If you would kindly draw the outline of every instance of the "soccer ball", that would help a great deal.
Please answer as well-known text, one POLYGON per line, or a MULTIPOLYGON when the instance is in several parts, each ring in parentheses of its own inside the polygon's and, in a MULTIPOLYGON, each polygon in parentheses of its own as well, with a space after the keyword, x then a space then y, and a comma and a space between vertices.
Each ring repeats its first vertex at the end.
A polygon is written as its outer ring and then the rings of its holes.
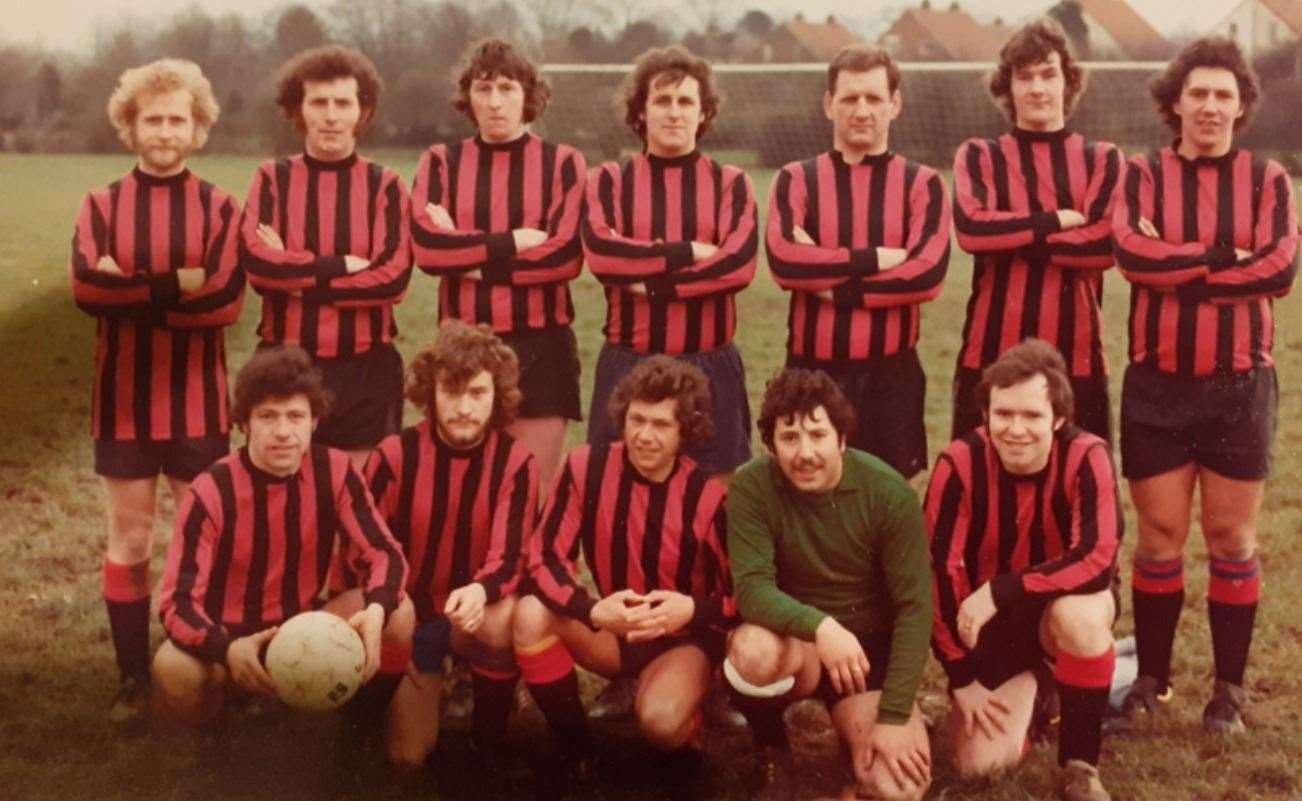
POLYGON ((337 708, 349 700, 360 687, 365 658, 365 649, 359 634, 342 618, 325 611, 309 611, 298 614, 282 624, 267 649, 265 661, 280 700, 293 707, 306 710, 328 710, 337 708))

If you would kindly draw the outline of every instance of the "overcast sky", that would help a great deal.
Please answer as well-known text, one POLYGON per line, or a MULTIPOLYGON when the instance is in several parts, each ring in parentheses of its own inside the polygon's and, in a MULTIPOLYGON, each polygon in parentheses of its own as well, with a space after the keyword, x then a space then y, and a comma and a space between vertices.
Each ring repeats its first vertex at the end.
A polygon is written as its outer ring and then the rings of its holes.
MULTIPOLYGON (((11 9, 5 29, 0 32, 0 41, 31 43, 50 48, 74 50, 92 47, 96 29, 115 28, 123 18, 146 22, 169 17, 185 6, 173 0, 28 0, 19 11, 11 9)), ((699 7, 762 8, 780 22, 799 10, 812 19, 833 13, 861 32, 872 35, 884 28, 902 9, 921 0, 735 0, 729 3, 700 3, 689 0, 649 0, 644 5, 664 11, 654 15, 660 21, 677 10, 688 20, 699 19, 699 7)), ((1210 26, 1232 7, 1236 0, 1201 0, 1195 4, 1184 0, 1131 0, 1132 5, 1159 30, 1170 33, 1210 26)), ((1054 0, 961 0, 962 7, 985 21, 999 15, 1011 23, 1049 7, 1054 0)), ((236 12, 259 21, 271 10, 291 4, 292 0, 195 0, 188 5, 197 6, 214 15, 236 12)), ((328 6, 328 0, 300 0, 312 8, 328 6)), ((935 7, 945 7, 948 0, 932 0, 935 7)))

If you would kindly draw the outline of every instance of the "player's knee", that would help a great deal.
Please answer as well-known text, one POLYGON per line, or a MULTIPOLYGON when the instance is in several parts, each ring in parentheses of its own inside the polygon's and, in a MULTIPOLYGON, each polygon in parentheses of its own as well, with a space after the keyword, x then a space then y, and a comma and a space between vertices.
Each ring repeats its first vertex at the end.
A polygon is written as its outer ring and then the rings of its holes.
POLYGON ((128 565, 138 564, 150 559, 152 547, 152 517, 126 513, 118 513, 113 516, 110 532, 109 553, 113 561, 128 565))
POLYGON ((685 745, 690 728, 688 724, 693 711, 681 698, 640 696, 635 703, 635 714, 641 734, 655 747, 665 750, 672 750, 685 745))
POLYGON ((422 770, 434 746, 418 742, 411 739, 392 737, 386 744, 386 754, 390 765, 400 772, 413 772, 422 770))
POLYGON ((971 747, 957 750, 955 757, 955 768, 960 777, 965 780, 972 780, 992 776, 1013 767, 1021 760, 1022 748, 1009 744, 1002 747, 998 744, 990 744, 984 747, 971 747))
POLYGON ((537 597, 531 595, 518 599, 515 605, 511 617, 511 627, 512 639, 516 645, 531 645, 547 637, 551 632, 552 615, 537 597))
POLYGON ((728 642, 727 657, 740 676, 748 682, 757 685, 768 685, 785 677, 778 675, 780 667, 782 643, 780 637, 772 631, 753 624, 742 624, 731 635, 728 642))
POLYGON ((1084 596, 1064 596, 1052 602, 1048 610, 1049 629, 1057 649, 1083 656, 1090 656, 1102 653, 1113 643, 1111 628, 1112 614, 1109 603, 1096 595, 1084 596))
POLYGON ((213 670, 197 659, 179 650, 169 642, 165 642, 156 654, 151 666, 152 702, 154 708, 164 720, 191 725, 200 725, 208 720, 215 712, 215 701, 219 699, 221 689, 215 680, 213 670))
POLYGON ((930 781, 919 784, 907 779, 903 783, 897 782, 885 766, 875 765, 868 772, 866 776, 860 779, 859 796, 884 801, 920 801, 929 787, 930 781))
POLYGON ((414 605, 408 596, 404 595, 399 604, 389 615, 383 631, 384 640, 389 643, 398 644, 411 642, 416 622, 414 605))
POLYGON ((1149 508, 1137 510, 1139 521, 1137 555, 1147 559, 1162 560, 1180 557, 1182 553, 1189 534, 1189 520, 1187 512, 1158 510, 1149 508))
POLYGON ((1209 554, 1214 558, 1235 561, 1250 559, 1256 551, 1257 542, 1255 522, 1239 521, 1235 522, 1215 521, 1203 519, 1203 529, 1209 554))

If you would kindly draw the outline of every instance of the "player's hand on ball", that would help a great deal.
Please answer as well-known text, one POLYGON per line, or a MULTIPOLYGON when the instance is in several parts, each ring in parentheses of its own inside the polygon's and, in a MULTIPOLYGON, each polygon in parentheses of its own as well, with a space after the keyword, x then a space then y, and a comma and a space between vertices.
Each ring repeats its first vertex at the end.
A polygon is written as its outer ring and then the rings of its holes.
POLYGON ((190 267, 177 269, 177 280, 181 293, 193 293, 202 288, 206 277, 203 268, 199 267, 190 267))
POLYGON ((876 247, 878 262, 878 268, 879 272, 888 270, 898 266, 907 259, 908 251, 902 248, 884 247, 876 247))
POLYGON ((703 242, 692 241, 691 245, 694 262, 699 262, 707 259, 715 255, 718 251, 718 247, 712 244, 703 242))
POLYGON ((1086 219, 1083 214, 1073 209, 1058 209, 1056 213, 1058 218, 1059 225, 1061 230, 1067 230, 1085 225, 1086 219))
POLYGON ((512 230, 513 238, 516 252, 519 253, 542 244, 547 240, 547 233, 541 230, 532 228, 521 228, 512 230))
POLYGON ((427 213, 436 227, 451 230, 455 230, 455 225, 449 213, 441 206, 431 203, 427 203, 426 208, 427 213))
POLYGON ((275 683, 261 662, 260 655, 261 650, 274 636, 279 627, 271 627, 250 635, 233 640, 228 646, 226 660, 233 681, 240 687, 251 692, 275 698, 275 683))
POLYGON ((284 251, 285 247, 283 241, 277 231, 269 225, 264 223, 259 225, 257 229, 257 235, 266 246, 274 250, 284 251))
POLYGON ((124 273, 113 257, 108 255, 104 255, 99 258, 96 264, 96 269, 100 271, 118 275, 124 275, 124 273))
POLYGON ((380 667, 381 638, 384 621, 384 612, 380 604, 373 602, 349 618, 348 624, 358 632, 365 650, 365 661, 361 679, 364 684, 372 678, 380 667))
POLYGON ((454 625, 466 632, 473 634, 483 622, 486 603, 486 591, 481 583, 473 582, 450 592, 443 613, 454 625))
POLYGON ((845 695, 866 692, 869 661, 857 637, 829 615, 820 623, 815 632, 815 644, 817 653, 837 693, 845 695))
POLYGON ((982 627, 997 613, 990 584, 986 582, 971 595, 966 598, 960 606, 957 619, 960 636, 966 646, 971 650, 976 647, 982 627))
POLYGON ((371 262, 367 259, 350 254, 346 254, 344 257, 346 272, 349 274, 354 274, 366 269, 370 266, 371 262))
POLYGON ((1008 708, 997 696, 978 681, 973 681, 967 685, 953 691, 953 697, 958 711, 962 718, 965 734, 972 737, 978 727, 987 738, 993 739, 1007 731, 1010 712, 1008 708))
POLYGON ((806 230, 799 226, 794 226, 792 232, 792 240, 798 244, 813 246, 816 243, 806 230))

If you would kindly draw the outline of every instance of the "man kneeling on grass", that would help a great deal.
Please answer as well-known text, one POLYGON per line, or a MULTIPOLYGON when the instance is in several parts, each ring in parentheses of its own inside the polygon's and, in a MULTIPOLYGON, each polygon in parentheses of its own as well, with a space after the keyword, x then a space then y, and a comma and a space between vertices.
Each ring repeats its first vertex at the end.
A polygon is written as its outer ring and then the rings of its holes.
POLYGON ((1122 525, 1115 473, 1106 441, 1072 425, 1073 391, 1062 356, 1049 343, 1033 338, 1011 348, 985 370, 975 392, 986 423, 952 443, 940 455, 930 481, 926 504, 936 585, 933 647, 948 677, 952 699, 950 728, 959 772, 966 776, 986 775, 1017 763, 1023 755, 1037 688, 1033 668, 1051 662, 1061 706, 1059 793, 1067 801, 1109 801, 1098 774, 1102 722, 1115 662, 1111 628, 1118 607, 1112 586, 1122 525))
POLYGON ((703 701, 723 652, 725 630, 733 618, 729 574, 723 545, 725 488, 680 452, 709 438, 711 430, 709 382, 698 367, 657 354, 640 362, 615 386, 608 410, 623 439, 614 443, 581 446, 569 454, 552 489, 530 554, 529 571, 536 594, 519 599, 513 622, 516 655, 523 678, 550 725, 563 741, 565 770, 574 779, 591 773, 592 743, 578 693, 574 663, 609 678, 636 678, 639 683, 634 709, 641 733, 655 746, 670 754, 665 774, 684 776, 698 763, 703 701), (595 598, 578 579, 579 547, 598 590, 595 598))
POLYGON ((745 622, 731 636, 723 672, 733 690, 733 704, 746 716, 760 750, 753 790, 756 799, 789 799, 793 795, 783 711, 791 702, 816 696, 827 705, 835 728, 850 752, 855 784, 847 793, 866 798, 920 799, 930 782, 930 750, 924 723, 914 699, 925 667, 932 614, 931 585, 922 512, 916 495, 901 475, 875 456, 845 446, 856 422, 855 411, 835 381, 822 371, 790 368, 768 382, 758 424, 770 455, 754 459, 737 472, 730 489, 728 546, 735 578, 738 609, 745 622))
POLYGON ((238 374, 232 417, 247 436, 247 446, 213 464, 193 481, 180 507, 160 593, 160 611, 167 638, 153 659, 154 711, 162 719, 198 727, 219 719, 229 684, 251 694, 274 697, 275 686, 260 657, 281 622, 316 606, 327 577, 330 555, 338 545, 366 572, 360 588, 334 597, 323 608, 344 618, 359 632, 367 652, 363 679, 368 682, 381 667, 381 641, 401 654, 398 670, 406 665, 414 617, 410 601, 402 596, 407 563, 345 452, 311 444, 312 433, 328 407, 319 372, 302 349, 278 347, 261 350, 238 374))

